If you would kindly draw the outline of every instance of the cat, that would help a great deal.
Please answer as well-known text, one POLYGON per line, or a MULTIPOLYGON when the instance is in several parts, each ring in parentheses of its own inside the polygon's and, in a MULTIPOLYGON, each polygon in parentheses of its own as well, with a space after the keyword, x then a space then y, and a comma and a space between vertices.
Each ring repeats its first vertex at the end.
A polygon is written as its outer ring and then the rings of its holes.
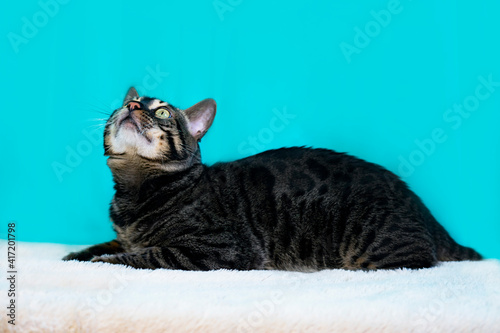
POLYGON ((369 270, 406 268, 415 269, 432 267, 440 261, 481 260, 481 255, 472 249, 457 244, 436 220, 420 199, 398 176, 378 165, 333 150, 298 147, 266 151, 237 161, 209 166, 202 164, 199 143, 213 122, 216 111, 216 101, 207 98, 184 111, 156 98, 140 97, 134 88, 130 88, 120 109, 115 110, 107 122, 104 133, 104 148, 113 177, 115 193, 110 206, 110 214, 117 236, 115 240, 69 254, 62 259, 120 264, 137 268, 154 269, 208 270, 227 269, 241 270, 264 269, 310 271, 326 269, 369 270))

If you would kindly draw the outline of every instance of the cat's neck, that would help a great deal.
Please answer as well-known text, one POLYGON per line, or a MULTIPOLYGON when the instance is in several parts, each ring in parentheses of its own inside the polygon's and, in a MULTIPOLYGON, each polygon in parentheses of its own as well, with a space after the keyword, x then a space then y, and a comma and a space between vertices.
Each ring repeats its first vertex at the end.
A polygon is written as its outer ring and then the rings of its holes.
POLYGON ((201 164, 197 164, 179 169, 161 169, 145 165, 132 160, 119 162, 107 160, 112 172, 116 192, 115 197, 126 199, 129 201, 141 201, 159 189, 165 190, 172 193, 176 193, 189 188, 200 179, 205 167, 201 164))

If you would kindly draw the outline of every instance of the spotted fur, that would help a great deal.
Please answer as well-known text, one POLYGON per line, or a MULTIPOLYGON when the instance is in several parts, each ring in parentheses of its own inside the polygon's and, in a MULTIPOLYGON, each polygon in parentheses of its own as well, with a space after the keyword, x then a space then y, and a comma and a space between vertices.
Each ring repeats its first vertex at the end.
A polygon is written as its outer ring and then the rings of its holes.
POLYGON ((122 107, 114 112, 107 123, 105 133, 105 150, 115 183, 116 192, 111 204, 110 214, 117 237, 114 241, 94 246, 81 252, 72 253, 64 258, 126 265, 138 268, 163 268, 193 270, 236 269, 240 270, 261 269, 297 270, 307 271, 332 268, 373 270, 380 269, 431 267, 439 261, 460 260, 477 260, 482 257, 472 249, 458 245, 435 219, 419 198, 396 175, 381 167, 346 154, 324 149, 292 148, 273 150, 232 162, 207 166, 201 163, 198 143, 210 126, 215 115, 215 102, 207 99, 184 111, 157 99, 142 97, 131 87, 122 107), (159 107, 170 111, 170 119, 158 119, 155 115, 159 107))

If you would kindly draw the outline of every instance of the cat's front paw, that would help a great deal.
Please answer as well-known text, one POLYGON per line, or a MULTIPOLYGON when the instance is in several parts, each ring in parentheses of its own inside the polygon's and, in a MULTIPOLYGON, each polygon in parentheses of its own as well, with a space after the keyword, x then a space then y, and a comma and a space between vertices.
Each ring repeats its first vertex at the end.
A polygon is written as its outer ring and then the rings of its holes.
POLYGON ((85 250, 77 252, 72 252, 62 258, 63 261, 75 260, 80 261, 89 261, 94 257, 89 251, 85 250))
POLYGON ((106 255, 104 256, 96 256, 94 257, 89 261, 94 262, 101 262, 113 264, 118 264, 120 263, 117 259, 115 255, 106 255))

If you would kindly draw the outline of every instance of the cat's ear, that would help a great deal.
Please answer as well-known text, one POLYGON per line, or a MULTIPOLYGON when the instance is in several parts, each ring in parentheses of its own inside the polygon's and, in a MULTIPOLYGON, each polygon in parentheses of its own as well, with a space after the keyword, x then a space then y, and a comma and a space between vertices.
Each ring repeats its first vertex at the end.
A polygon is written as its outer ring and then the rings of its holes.
POLYGON ((212 99, 206 99, 183 111, 187 117, 188 123, 188 128, 190 133, 196 140, 200 140, 205 134, 211 126, 215 116, 216 112, 216 102, 212 99))
POLYGON ((129 101, 138 98, 139 96, 135 88, 134 87, 130 87, 124 99, 123 104, 125 104, 129 101))

